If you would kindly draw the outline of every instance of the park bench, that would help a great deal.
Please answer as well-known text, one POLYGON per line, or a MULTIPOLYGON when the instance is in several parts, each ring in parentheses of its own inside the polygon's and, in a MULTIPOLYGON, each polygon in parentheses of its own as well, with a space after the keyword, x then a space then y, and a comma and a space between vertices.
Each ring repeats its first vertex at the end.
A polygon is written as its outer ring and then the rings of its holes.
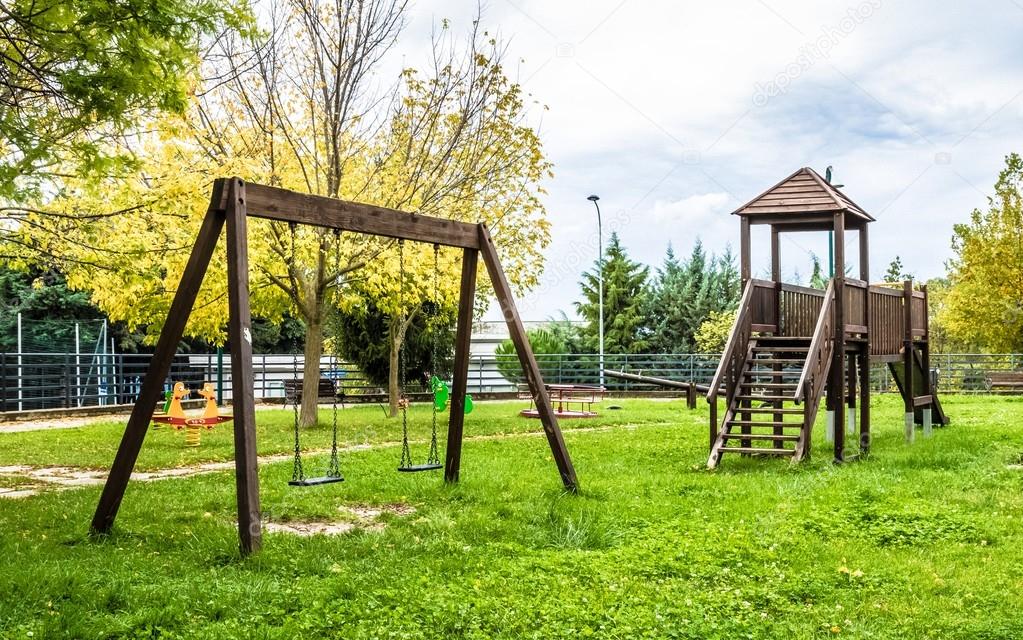
MULTIPOLYGON (((336 398, 341 401, 344 396, 344 392, 335 385, 335 381, 325 377, 320 377, 318 382, 317 393, 318 400, 332 402, 336 398)), ((302 379, 291 379, 289 380, 284 380, 285 399, 284 406, 298 404, 302 399, 302 379)))
POLYGON ((1023 393, 1023 371, 1002 371, 998 372, 990 372, 986 380, 986 384, 988 391, 996 393, 1023 393))

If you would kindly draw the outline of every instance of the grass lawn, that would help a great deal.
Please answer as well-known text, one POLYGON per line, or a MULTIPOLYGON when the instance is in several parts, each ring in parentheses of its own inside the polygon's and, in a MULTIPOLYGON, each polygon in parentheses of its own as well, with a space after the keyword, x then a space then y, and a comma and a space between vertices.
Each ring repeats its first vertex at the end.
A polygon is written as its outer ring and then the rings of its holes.
MULTIPOLYGON (((0 500, 0 637, 145 638, 580 638, 1023 638, 1023 497, 1021 399, 955 396, 942 399, 954 425, 908 446, 902 440, 902 404, 892 396, 875 399, 873 456, 838 468, 830 463, 819 428, 814 458, 794 468, 783 460, 725 458, 719 471, 706 472, 706 405, 687 413, 683 402, 619 401, 624 408, 595 420, 563 423, 583 490, 574 496, 563 493, 544 438, 525 435, 539 424, 514 416, 521 403, 480 403, 467 422, 467 434, 523 434, 465 442, 461 484, 446 487, 438 474, 398 475, 396 446, 374 447, 344 455, 345 483, 305 489, 289 488, 290 462, 260 466, 264 518, 274 523, 352 520, 360 523, 346 535, 300 537, 287 533, 266 533, 263 552, 242 561, 236 552, 233 474, 225 473, 130 485, 113 535, 93 541, 85 533, 99 494, 98 487, 52 492, 21 500, 0 500), (346 508, 390 505, 414 508, 364 521, 346 508)), ((103 424, 73 430, 0 434, 0 463, 100 467, 110 464, 121 426, 103 424)), ((200 451, 184 451, 178 433, 151 433, 139 463, 149 469, 231 458, 229 428, 208 435, 200 451)), ((347 410, 341 415, 348 443, 394 443, 399 429, 375 406, 347 410)), ((259 412, 260 454, 289 451, 289 413, 259 412)), ((309 433, 308 447, 328 447, 327 415, 323 426, 309 433)), ((426 439, 427 411, 417 416, 417 438, 426 439)), ((326 463, 322 454, 309 463, 315 468, 326 463)))

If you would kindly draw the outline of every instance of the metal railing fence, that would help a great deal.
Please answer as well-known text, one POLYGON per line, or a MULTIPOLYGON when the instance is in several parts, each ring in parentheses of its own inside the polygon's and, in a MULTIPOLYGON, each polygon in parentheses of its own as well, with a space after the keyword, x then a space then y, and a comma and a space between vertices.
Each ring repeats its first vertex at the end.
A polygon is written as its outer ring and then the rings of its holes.
MULTIPOLYGON (((37 409, 129 404, 134 402, 151 358, 146 354, 112 354, 86 361, 71 353, 0 353, 0 412, 37 409)), ((939 390, 946 393, 987 393, 986 378, 991 371, 1023 370, 1023 354, 931 354, 932 367, 937 370, 939 390)), ((650 376, 709 384, 719 362, 720 354, 605 354, 605 367, 650 376)), ((222 401, 231 400, 230 354, 225 354, 219 363, 217 354, 177 354, 165 383, 167 389, 177 380, 196 390, 206 381, 217 385, 222 401)), ((469 362, 468 393, 485 394, 513 392, 523 380, 516 356, 473 355, 469 362)), ((261 401, 281 401, 285 395, 284 382, 302 375, 304 364, 302 354, 257 354, 253 356, 255 395, 261 401)), ((547 383, 599 385, 599 357, 595 354, 538 354, 537 359, 547 383)), ((337 380, 348 397, 382 398, 387 388, 373 383, 354 366, 324 355, 320 363, 321 376, 337 380)), ((871 382, 874 391, 887 392, 896 390, 888 367, 880 362, 872 367, 871 382)), ((656 390, 652 386, 607 378, 604 385, 611 391, 640 392, 656 390)), ((418 384, 411 384, 409 391, 421 391, 418 384)))

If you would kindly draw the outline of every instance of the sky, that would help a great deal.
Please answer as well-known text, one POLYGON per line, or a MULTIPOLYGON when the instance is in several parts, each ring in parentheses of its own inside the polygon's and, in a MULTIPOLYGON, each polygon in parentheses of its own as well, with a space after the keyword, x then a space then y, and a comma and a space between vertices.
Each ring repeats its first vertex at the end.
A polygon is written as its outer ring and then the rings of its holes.
MULTIPOLYGON (((716 3, 627 0, 491 0, 483 5, 483 23, 508 45, 508 72, 543 106, 529 114, 555 167, 545 202, 553 233, 540 286, 519 300, 520 313, 526 320, 542 320, 564 311, 572 318, 582 272, 596 260, 598 238, 591 194, 600 195, 605 240, 614 230, 632 257, 656 268, 670 242, 678 255, 687 256, 698 237, 710 253, 738 247, 739 223, 731 212, 803 165, 823 172, 829 164, 845 192, 878 220, 871 226, 871 277, 877 281, 896 254, 919 280, 945 274, 954 224, 966 221, 972 209, 985 207, 1006 154, 1023 149, 1023 0, 928 1, 862 0, 841 1, 725 0, 716 3)), ((455 29, 467 29, 477 6, 465 0, 417 0, 398 48, 408 62, 421 55, 434 25, 447 18, 455 29)), ((786 234, 782 242, 783 277, 787 282, 808 279, 812 254, 827 260, 827 234, 786 234)), ((768 234, 753 234, 753 275, 766 276, 769 257, 768 234)), ((855 255, 855 234, 850 234, 849 254, 855 255)))

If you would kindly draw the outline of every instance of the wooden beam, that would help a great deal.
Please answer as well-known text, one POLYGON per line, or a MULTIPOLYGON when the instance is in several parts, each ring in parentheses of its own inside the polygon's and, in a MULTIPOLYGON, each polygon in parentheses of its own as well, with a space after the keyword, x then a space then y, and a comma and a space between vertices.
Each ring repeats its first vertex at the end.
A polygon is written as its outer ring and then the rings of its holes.
POLYGON ((459 305, 455 343, 454 367, 445 461, 445 481, 451 483, 459 481, 464 422, 464 411, 471 341, 471 334, 479 252, 474 249, 463 249, 459 305))
POLYGON ((845 437, 846 425, 844 364, 846 355, 845 350, 845 257, 845 213, 837 213, 834 217, 834 278, 835 290, 834 313, 835 341, 831 375, 833 390, 831 406, 834 412, 834 460, 839 463, 845 460, 845 437))
POLYGON ((230 178, 226 189, 227 261, 229 318, 228 335, 231 346, 232 395, 236 480, 237 511, 241 553, 245 555, 258 551, 262 544, 257 458, 250 306, 247 240, 246 185, 240 178, 230 178))
POLYGON ((541 373, 513 299, 512 292, 500 263, 496 247, 485 225, 480 224, 479 229, 479 248, 491 279, 495 294, 509 328, 510 336, 516 348, 517 354, 532 395, 553 456, 566 489, 574 492, 579 488, 575 472, 545 386, 541 373))
POLYGON ((143 378, 142 384, 92 520, 91 528, 94 533, 107 533, 113 525, 157 403, 163 398, 163 386, 194 303, 224 224, 224 216, 218 209, 223 183, 219 179, 215 184, 211 203, 202 223, 189 259, 184 270, 148 368, 143 378))
MULTIPOLYGON (((247 215, 256 217, 400 239, 464 248, 479 248, 479 239, 476 224, 414 214, 383 207, 308 194, 257 184, 247 184, 246 188, 247 196, 247 215)), ((222 200, 220 209, 226 208, 226 200, 222 200)))
POLYGON ((740 250, 740 269, 741 279, 744 284, 751 278, 751 253, 750 230, 750 222, 748 217, 742 216, 741 221, 740 250))
POLYGON ((772 280, 777 283, 781 282, 780 244, 779 231, 775 225, 771 225, 771 266, 772 280))

